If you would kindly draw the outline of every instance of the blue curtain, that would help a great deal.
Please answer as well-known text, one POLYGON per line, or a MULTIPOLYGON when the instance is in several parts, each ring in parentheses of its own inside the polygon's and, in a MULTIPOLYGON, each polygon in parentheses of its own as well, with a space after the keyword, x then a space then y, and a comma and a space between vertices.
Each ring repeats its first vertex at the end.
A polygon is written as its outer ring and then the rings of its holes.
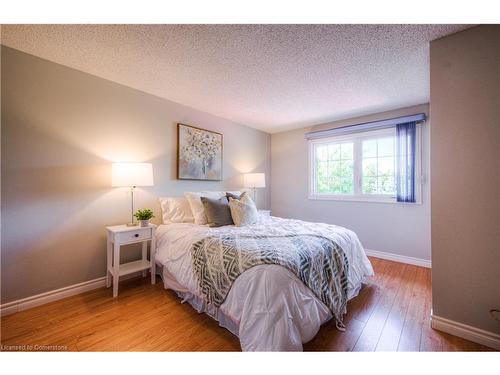
POLYGON ((397 200, 399 202, 416 202, 415 190, 415 184, 416 136, 416 122, 407 122, 407 123, 396 124, 396 178, 397 200))

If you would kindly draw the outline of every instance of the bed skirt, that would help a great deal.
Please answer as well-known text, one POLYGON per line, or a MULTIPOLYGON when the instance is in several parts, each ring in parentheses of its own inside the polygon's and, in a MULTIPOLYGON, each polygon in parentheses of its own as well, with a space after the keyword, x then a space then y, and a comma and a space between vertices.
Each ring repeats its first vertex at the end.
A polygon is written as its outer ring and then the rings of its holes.
POLYGON ((188 303, 199 313, 204 313, 206 314, 218 322, 220 326, 228 330, 234 335, 238 337, 239 329, 239 322, 235 322, 230 317, 214 306, 208 305, 199 297, 184 289, 161 265, 157 265, 157 273, 161 276, 165 289, 171 289, 176 293, 181 300, 181 303, 188 303))

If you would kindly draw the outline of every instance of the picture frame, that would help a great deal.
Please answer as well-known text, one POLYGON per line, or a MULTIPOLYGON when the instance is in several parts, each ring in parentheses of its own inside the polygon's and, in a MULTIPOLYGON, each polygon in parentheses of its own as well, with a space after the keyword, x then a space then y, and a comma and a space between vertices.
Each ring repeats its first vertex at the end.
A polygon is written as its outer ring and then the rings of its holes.
POLYGON ((223 134, 209 130, 185 124, 177 123, 177 179, 184 180, 219 181, 223 180, 223 134))

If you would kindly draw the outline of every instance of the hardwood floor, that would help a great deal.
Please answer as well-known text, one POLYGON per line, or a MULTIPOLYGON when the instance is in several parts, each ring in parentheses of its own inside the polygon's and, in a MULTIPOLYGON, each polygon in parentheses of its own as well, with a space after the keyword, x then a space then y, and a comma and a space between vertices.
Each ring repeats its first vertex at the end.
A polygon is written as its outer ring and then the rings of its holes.
MULTIPOLYGON (((2 350, 20 350, 33 349, 84 351, 239 351, 240 347, 238 339, 205 314, 199 314, 187 304, 182 304, 173 291, 164 290, 161 281, 155 285, 148 284, 148 277, 121 282, 119 297, 112 299, 112 289, 102 288, 1 318, 1 338, 2 350)), ((374 258, 370 258, 377 274, 368 280, 359 296, 349 302, 347 314, 345 318, 346 332, 337 331, 333 322, 326 323, 313 340, 303 346, 305 351, 474 351, 492 350, 486 347, 431 329, 429 323, 431 303, 431 277, 429 269, 374 258)))

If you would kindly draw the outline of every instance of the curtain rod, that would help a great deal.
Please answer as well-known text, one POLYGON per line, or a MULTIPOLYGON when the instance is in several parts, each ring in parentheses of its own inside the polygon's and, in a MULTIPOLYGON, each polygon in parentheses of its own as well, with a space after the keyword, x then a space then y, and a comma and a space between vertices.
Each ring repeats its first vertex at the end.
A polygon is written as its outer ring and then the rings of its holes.
POLYGON ((372 130, 375 130, 393 127, 400 123, 414 122, 421 123, 426 121, 426 115, 422 113, 417 114, 388 119, 357 124, 351 125, 330 129, 309 132, 305 134, 305 138, 309 140, 314 139, 324 138, 332 136, 355 133, 372 130))

